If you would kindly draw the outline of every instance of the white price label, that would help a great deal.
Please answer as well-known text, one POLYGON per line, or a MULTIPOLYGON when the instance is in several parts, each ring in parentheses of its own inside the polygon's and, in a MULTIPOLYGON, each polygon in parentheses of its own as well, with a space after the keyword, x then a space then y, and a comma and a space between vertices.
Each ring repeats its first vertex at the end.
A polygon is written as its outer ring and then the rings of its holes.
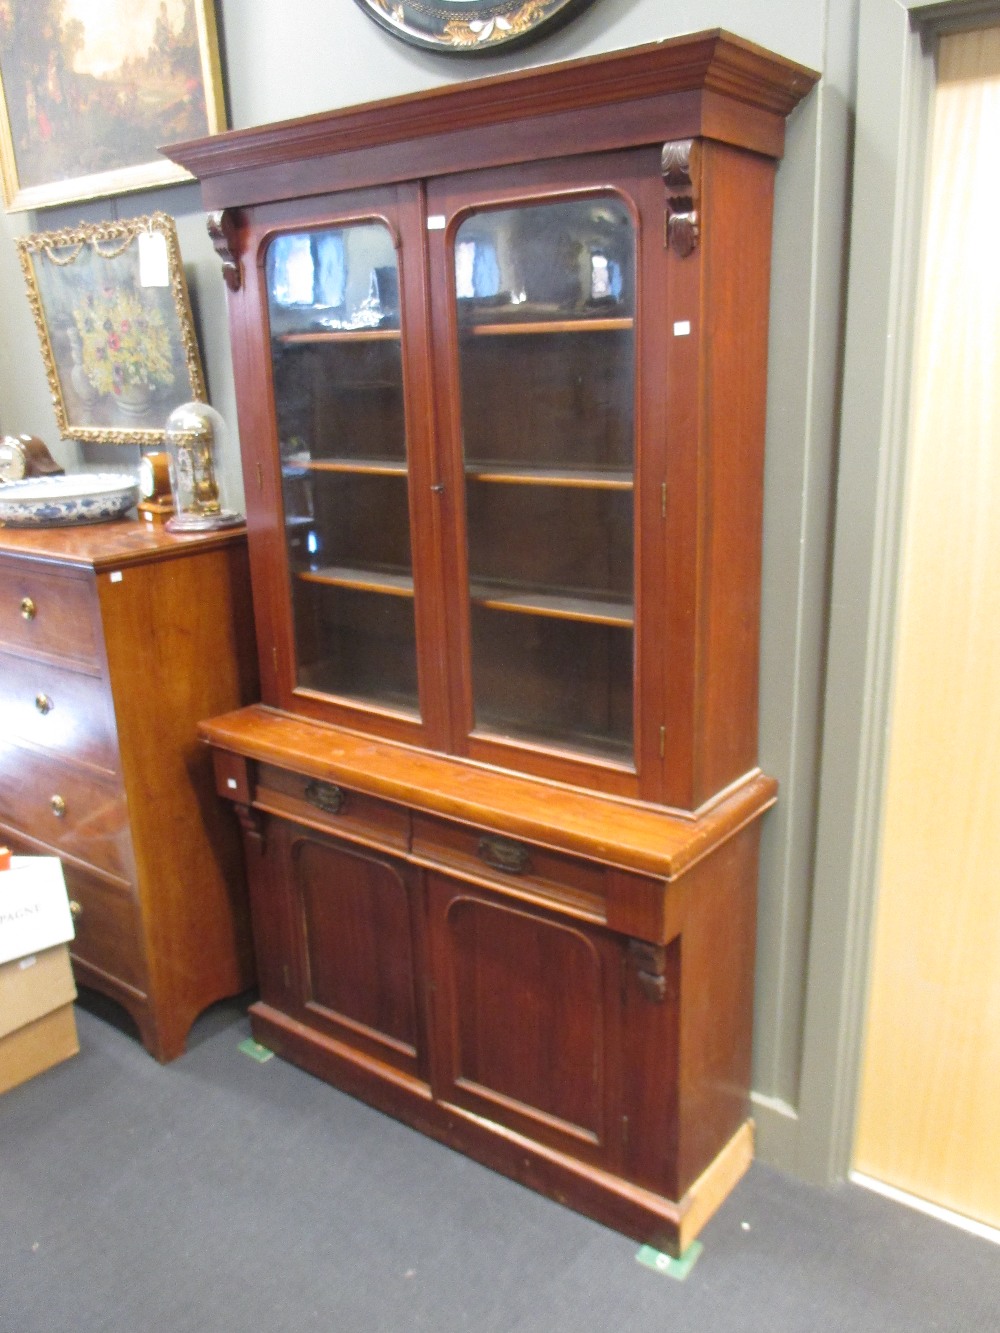
POLYGON ((139 255, 139 275, 140 285, 144 287, 168 287, 170 283, 167 244, 163 232, 149 230, 138 234, 139 255))

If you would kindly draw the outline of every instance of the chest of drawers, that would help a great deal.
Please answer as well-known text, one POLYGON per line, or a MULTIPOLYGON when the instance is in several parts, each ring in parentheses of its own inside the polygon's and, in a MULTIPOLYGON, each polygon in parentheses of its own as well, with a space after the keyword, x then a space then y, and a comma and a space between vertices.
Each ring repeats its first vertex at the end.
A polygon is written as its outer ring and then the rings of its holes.
POLYGON ((245 537, 242 532, 177 537, 132 521, 87 527, 31 531, 0 528, 0 839, 20 853, 61 857, 77 928, 72 953, 77 982, 110 996, 129 1011, 149 1052, 163 1062, 182 1054, 192 1021, 207 1005, 252 985, 253 969, 240 846, 215 797, 209 756, 196 737, 196 721, 213 712, 252 701, 257 689, 245 537))

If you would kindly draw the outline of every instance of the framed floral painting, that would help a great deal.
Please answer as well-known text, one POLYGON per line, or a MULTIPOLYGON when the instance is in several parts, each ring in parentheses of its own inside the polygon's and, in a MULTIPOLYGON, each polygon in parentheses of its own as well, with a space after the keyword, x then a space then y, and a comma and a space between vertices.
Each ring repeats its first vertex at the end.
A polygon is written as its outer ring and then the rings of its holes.
POLYGON ((189 180, 188 173, 158 153, 159 145, 210 134, 226 128, 214 0, 0 0, 0 163, 7 210, 32 209, 189 180))
POLYGON ((204 379, 173 219, 163 213, 36 234, 16 239, 61 437, 94 443, 150 444, 163 443, 166 419, 174 408, 186 402, 205 399, 204 379))

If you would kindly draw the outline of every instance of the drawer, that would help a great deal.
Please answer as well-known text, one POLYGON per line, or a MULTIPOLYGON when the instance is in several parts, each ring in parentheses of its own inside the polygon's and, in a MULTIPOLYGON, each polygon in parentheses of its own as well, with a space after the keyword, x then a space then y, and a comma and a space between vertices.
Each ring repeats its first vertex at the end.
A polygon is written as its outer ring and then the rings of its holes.
POLYGON ((60 852, 82 859, 126 880, 133 874, 126 800, 122 789, 114 780, 103 781, 41 753, 22 749, 0 735, 0 820, 60 852))
POLYGON ((56 754, 100 766, 114 772, 117 767, 117 751, 113 712, 103 677, 57 666, 48 662, 0 653, 0 705, 9 734, 27 740, 56 754))
POLYGON ((589 920, 604 922, 606 917, 607 869, 600 864, 545 849, 523 841, 416 812, 413 817, 412 850, 414 858, 433 867, 456 873, 476 882, 497 886, 517 896, 560 909, 567 909, 589 920))
POLYGON ((139 914, 130 893, 78 867, 64 864, 64 871, 76 933, 69 946, 73 958, 136 990, 146 992, 147 984, 139 914))
POLYGON ((409 846, 409 813, 405 808, 340 786, 331 782, 324 782, 274 766, 259 765, 254 803, 259 807, 331 832, 396 850, 406 851, 409 846))
POLYGON ((57 574, 40 570, 29 562, 0 558, 0 645, 25 653, 54 657, 67 662, 98 666, 102 660, 100 644, 94 612, 96 597, 90 578, 57 574))

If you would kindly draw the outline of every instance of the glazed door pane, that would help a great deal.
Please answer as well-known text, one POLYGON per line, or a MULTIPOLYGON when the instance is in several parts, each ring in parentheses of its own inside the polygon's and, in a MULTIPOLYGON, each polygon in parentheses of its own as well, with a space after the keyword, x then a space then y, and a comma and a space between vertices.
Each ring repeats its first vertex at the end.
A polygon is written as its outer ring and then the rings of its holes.
POLYGON ((456 229, 454 248, 470 602, 472 691, 476 733, 537 743, 631 763, 633 754, 635 354, 634 333, 635 238, 632 217, 621 197, 607 193, 471 212, 456 229))
POLYGON ((418 713, 414 599, 409 516, 408 467, 396 249, 388 226, 377 220, 279 235, 268 245, 266 264, 272 359, 284 498, 284 524, 290 576, 298 688, 392 709, 414 717, 418 713))

